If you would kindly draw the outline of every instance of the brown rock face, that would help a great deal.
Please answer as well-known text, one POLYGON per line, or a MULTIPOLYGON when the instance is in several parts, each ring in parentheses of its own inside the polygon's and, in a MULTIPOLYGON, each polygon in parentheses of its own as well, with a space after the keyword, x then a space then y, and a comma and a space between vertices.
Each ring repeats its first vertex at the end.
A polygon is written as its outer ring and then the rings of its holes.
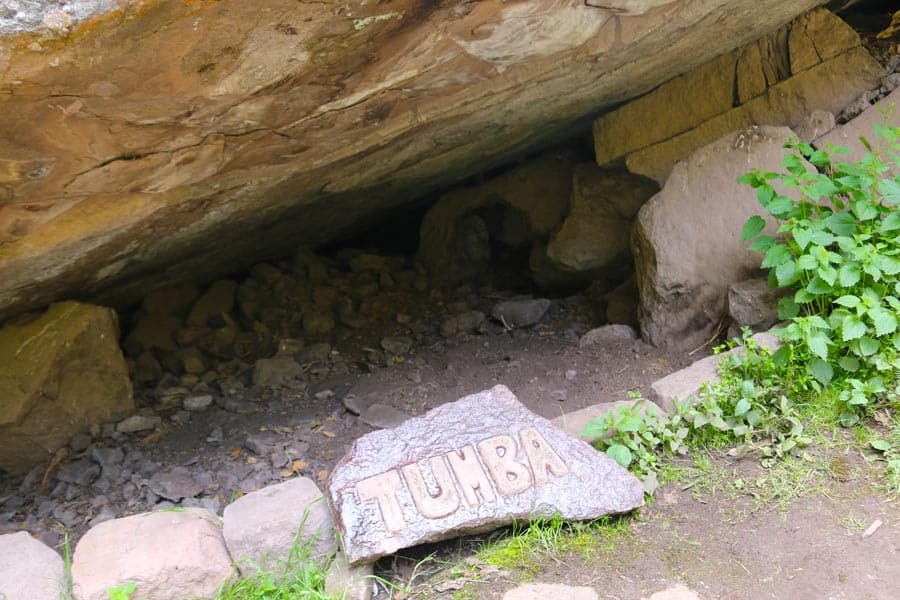
POLYGON ((53 304, 42 316, 25 322, 11 322, 0 330, 0 469, 18 474, 51 457, 54 452, 69 442, 73 435, 90 427, 121 418, 133 409, 132 392, 126 364, 118 345, 118 329, 115 313, 110 309, 71 302, 53 304))
POLYGON ((464 533, 485 531, 520 520, 557 515, 565 519, 582 520, 627 512, 643 505, 643 485, 632 475, 602 453, 527 410, 505 386, 499 386, 440 407, 395 428, 373 432, 358 439, 350 451, 334 469, 328 483, 328 493, 349 563, 370 562, 404 547, 454 537, 464 533))
POLYGON ((660 83, 779 27, 821 0, 683 0, 601 3, 553 0, 457 2, 319 2, 273 1, 165 2, 145 0, 66 32, 29 34, 0 41, 0 319, 50 301, 71 290, 102 302, 124 304, 165 283, 189 277, 211 279, 300 245, 314 245, 361 226, 371 216, 564 135, 584 117, 649 90, 660 83))

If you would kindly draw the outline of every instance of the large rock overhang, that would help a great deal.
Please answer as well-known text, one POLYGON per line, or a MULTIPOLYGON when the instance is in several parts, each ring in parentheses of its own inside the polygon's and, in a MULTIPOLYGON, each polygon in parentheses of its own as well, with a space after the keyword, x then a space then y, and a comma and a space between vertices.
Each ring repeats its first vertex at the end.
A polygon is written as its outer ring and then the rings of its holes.
POLYGON ((602 112, 716 56, 750 42, 822 2, 818 0, 483 0, 479 2, 331 2, 131 1, 128 8, 71 28, 0 38, 0 320, 61 298, 83 298, 123 307, 154 287, 184 279, 206 280, 287 252, 299 245, 314 246, 356 229, 378 214, 564 136, 602 112))

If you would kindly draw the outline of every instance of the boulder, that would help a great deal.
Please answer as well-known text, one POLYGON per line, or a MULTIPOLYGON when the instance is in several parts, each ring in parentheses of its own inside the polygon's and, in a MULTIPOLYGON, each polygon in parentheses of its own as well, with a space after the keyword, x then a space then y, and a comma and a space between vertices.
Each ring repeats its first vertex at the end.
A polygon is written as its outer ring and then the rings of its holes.
POLYGON ((618 2, 543 0, 421 3, 413 1, 333 3, 272 0, 262 12, 257 3, 223 0, 216 2, 103 2, 116 9, 88 20, 35 18, 18 29, 40 29, 2 38, 0 140, 0 320, 74 293, 93 302, 128 305, 152 290, 179 280, 209 281, 295 249, 299 239, 311 248, 364 228, 376 218, 480 172, 510 163, 572 133, 588 117, 648 91, 661 83, 778 28, 822 0, 757 0, 618 2))
POLYGON ((0 598, 31 600, 57 600, 67 595, 69 585, 63 560, 58 553, 32 537, 25 530, 16 533, 0 535, 0 598))
POLYGON ((108 600, 108 589, 133 583, 136 587, 133 597, 157 600, 214 599, 219 586, 233 576, 232 562, 222 536, 221 520, 206 509, 188 508, 144 513, 103 522, 90 529, 77 544, 72 561, 73 592, 76 600, 108 600))
MULTIPOLYGON (((751 187, 737 182, 737 177, 758 166, 767 171, 779 171, 784 152, 783 145, 794 133, 788 128, 761 127, 729 134, 698 150, 676 165, 662 190, 643 206, 639 214, 632 241, 636 272, 641 301, 639 310, 642 338, 654 346, 690 350, 706 341, 724 314, 728 286, 760 273, 761 254, 750 252, 740 240, 743 225, 750 216, 763 212, 751 187)), ((769 217, 768 232, 774 232, 774 221, 769 217)))
POLYGON ((548 257, 562 270, 599 274, 603 271, 621 271, 623 262, 630 262, 629 238, 631 227, 639 209, 659 188, 653 181, 621 171, 602 170, 591 164, 577 166, 574 170, 571 200, 568 213, 560 228, 550 238, 546 251, 548 257))
POLYGON ((53 304, 42 314, 23 317, 8 323, 0 331, 0 422, 0 469, 15 473, 25 472, 39 463, 47 461, 76 434, 121 418, 133 410, 132 389, 127 367, 118 344, 118 324, 116 315, 111 309, 73 302, 53 304))
POLYGON ((513 522, 557 515, 564 519, 582 520, 626 512, 643 505, 643 487, 639 481, 604 454, 553 426, 550 422, 528 411, 504 385, 444 405, 392 429, 376 431, 359 438, 333 470, 327 484, 328 495, 349 564, 367 563, 405 547, 493 529, 513 522))
POLYGON ((261 571, 282 570, 290 560, 315 560, 325 564, 337 550, 337 545, 328 506, 321 492, 312 480, 300 476, 244 495, 225 507, 223 515, 224 524, 222 534, 231 556, 243 576, 248 577, 261 571))
POLYGON ((537 324, 547 312, 551 304, 551 300, 544 298, 535 299, 531 298, 521 298, 498 302, 492 307, 491 316, 509 329, 528 327, 537 324))

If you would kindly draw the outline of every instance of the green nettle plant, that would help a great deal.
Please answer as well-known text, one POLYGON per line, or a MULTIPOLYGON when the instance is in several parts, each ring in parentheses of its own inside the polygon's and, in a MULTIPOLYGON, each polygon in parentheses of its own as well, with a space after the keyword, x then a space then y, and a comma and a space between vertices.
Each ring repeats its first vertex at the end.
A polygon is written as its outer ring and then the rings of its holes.
POLYGON ((860 412, 897 399, 900 367, 900 211, 900 126, 875 125, 876 147, 864 140, 868 152, 860 162, 835 162, 831 155, 849 153, 846 148, 827 145, 824 151, 795 140, 786 145, 791 151, 782 162, 784 173, 755 171, 738 179, 755 188, 760 204, 778 224, 776 236, 763 234, 766 222, 761 216, 751 217, 744 226, 742 240, 751 242, 750 249, 764 254, 761 267, 769 269, 770 285, 796 290, 779 303, 779 317, 790 321, 778 334, 787 343, 775 353, 776 364, 803 364, 818 390, 829 389, 836 393, 841 410, 840 423, 850 426, 858 421, 860 412))

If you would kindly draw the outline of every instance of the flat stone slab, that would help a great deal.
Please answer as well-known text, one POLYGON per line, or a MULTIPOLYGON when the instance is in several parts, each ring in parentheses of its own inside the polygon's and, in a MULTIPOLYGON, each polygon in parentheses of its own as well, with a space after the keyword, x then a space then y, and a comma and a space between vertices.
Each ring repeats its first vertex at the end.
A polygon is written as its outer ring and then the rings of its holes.
MULTIPOLYGON (((647 397, 667 412, 674 412, 676 401, 684 401, 697 395, 705 383, 715 384, 721 380, 718 371, 718 363, 733 352, 741 355, 744 351, 744 346, 739 346, 731 350, 717 355, 709 356, 694 362, 690 366, 670 374, 652 383, 647 397)), ((761 347, 765 347, 773 352, 779 348, 781 344, 779 339, 773 334, 766 332, 761 332, 750 337, 761 347)))
POLYGON ((642 484, 613 460, 526 409, 505 386, 498 386, 437 408, 392 429, 376 431, 359 438, 333 471, 326 489, 349 564, 367 563, 406 547, 492 529, 518 521, 557 514, 567 520, 584 520, 628 512, 644 504, 642 484))

